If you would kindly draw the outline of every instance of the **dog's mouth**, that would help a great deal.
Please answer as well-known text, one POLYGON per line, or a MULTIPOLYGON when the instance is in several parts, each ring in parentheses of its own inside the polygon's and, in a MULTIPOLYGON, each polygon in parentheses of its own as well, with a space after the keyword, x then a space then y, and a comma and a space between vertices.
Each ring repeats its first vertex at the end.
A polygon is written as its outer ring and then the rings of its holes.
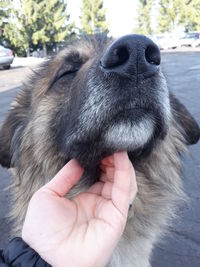
POLYGON ((117 113, 117 114, 112 120, 106 129, 104 136, 105 146, 115 151, 123 150, 128 151, 134 151, 144 147, 150 140, 153 137, 155 128, 153 116, 150 111, 142 109, 126 109, 122 112, 117 113))
POLYGON ((134 159, 138 159, 142 156, 148 155, 151 150, 152 146, 159 135, 157 132, 158 128, 155 113, 153 110, 144 108, 127 106, 122 109, 122 105, 120 108, 116 107, 116 109, 109 110, 109 118, 105 116, 97 126, 98 128, 93 127, 90 131, 87 128, 87 134, 79 128, 79 135, 72 135, 70 142, 68 142, 66 151, 70 158, 76 158, 86 170, 97 166, 103 158, 111 155, 116 152, 123 151, 127 151, 134 159))

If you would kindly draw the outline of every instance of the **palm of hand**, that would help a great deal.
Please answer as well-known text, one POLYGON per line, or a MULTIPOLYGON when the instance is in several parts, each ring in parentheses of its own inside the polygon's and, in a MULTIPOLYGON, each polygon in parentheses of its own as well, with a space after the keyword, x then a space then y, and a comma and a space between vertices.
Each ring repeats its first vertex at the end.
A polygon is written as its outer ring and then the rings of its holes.
MULTIPOLYGON (((57 182, 52 181, 35 195, 32 200, 32 209, 28 210, 26 218, 22 235, 25 240, 33 248, 46 260, 54 266, 64 266, 62 262, 66 260, 68 266, 80 266, 91 267, 104 266, 109 259, 113 249, 119 240, 125 226, 129 204, 133 199, 136 192, 135 182, 130 179, 134 175, 132 166, 130 163, 125 166, 125 170, 116 172, 114 164, 114 157, 110 157, 104 161, 102 177, 100 181, 95 184, 87 191, 70 200, 62 196, 81 178, 74 178, 71 174, 72 180, 67 186, 67 190, 61 188, 61 182, 63 183, 63 177, 57 182), (121 177, 121 175, 130 181, 125 184, 121 177), (30 238, 27 234, 31 231, 34 238, 30 238), (60 191, 54 191, 54 187, 60 187, 60 191), (34 223, 34 227, 29 225, 30 219, 34 223), (38 215, 38 202, 40 206, 38 215), (135 187, 134 194, 132 188, 135 187), (38 240, 40 241, 38 246, 38 240)), ((79 167, 78 173, 81 177, 82 171, 79 167)))
MULTIPOLYGON (((48 237, 49 245, 48 250, 45 244, 45 253, 51 251, 58 251, 57 243, 59 245, 61 254, 74 255, 74 259, 71 258, 72 264, 68 266, 78 266, 76 262, 77 256, 81 253, 83 258, 88 254, 88 250, 92 256, 100 253, 101 247, 103 251, 102 251, 101 255, 106 254, 103 252, 107 247, 106 252, 108 252, 118 241, 118 239, 114 238, 116 235, 119 236, 123 231, 126 218, 114 205, 111 198, 113 184, 109 182, 104 183, 100 182, 94 185, 86 192, 82 193, 73 199, 71 200, 60 198, 58 200, 57 196, 52 195, 50 200, 49 206, 53 207, 51 210, 52 213, 47 216, 53 218, 53 226, 51 222, 48 237), (56 209, 56 218, 53 213, 56 209)), ((98 266, 97 263, 88 262, 88 265, 85 262, 85 266, 98 266)), ((45 234, 45 241, 47 237, 47 234, 45 234)), ((48 232, 46 228, 45 233, 48 232)), ((43 232, 42 228, 40 232, 43 232)))

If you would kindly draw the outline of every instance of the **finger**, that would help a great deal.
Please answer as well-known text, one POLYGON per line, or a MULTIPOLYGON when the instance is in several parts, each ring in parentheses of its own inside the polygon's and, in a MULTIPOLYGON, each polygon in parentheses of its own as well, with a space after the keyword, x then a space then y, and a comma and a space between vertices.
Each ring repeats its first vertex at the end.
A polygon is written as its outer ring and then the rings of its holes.
POLYGON ((97 182, 91 186, 87 191, 89 193, 100 195, 101 195, 102 189, 104 185, 104 183, 102 182, 97 182))
POLYGON ((108 166, 113 167, 114 165, 114 157, 115 156, 111 155, 107 157, 102 160, 101 163, 102 167, 103 167, 106 166, 104 167, 108 166))
POLYGON ((101 173, 100 177, 100 181, 105 183, 107 181, 107 177, 106 173, 101 173))
POLYGON ((131 184, 131 179, 135 179, 135 175, 130 161, 126 152, 119 152, 114 154, 115 173, 114 178, 114 182, 112 192, 112 201, 115 206, 120 212, 125 218, 127 215, 130 202, 131 192, 130 188, 131 184))
POLYGON ((100 181, 106 182, 108 181, 113 182, 114 178, 115 169, 113 164, 113 167, 107 167, 105 168, 105 172, 102 173, 100 177, 100 181))
POLYGON ((111 200, 112 196, 113 183, 108 181, 105 183, 104 184, 104 185, 102 189, 101 195, 103 198, 111 200))
POLYGON ((106 166, 102 164, 101 163, 100 168, 102 172, 106 172, 106 166))
POLYGON ((136 196, 138 189, 136 179, 135 171, 133 166, 131 162, 131 166, 132 172, 131 179, 130 194, 130 200, 129 204, 132 204, 136 196))
POLYGON ((67 163, 56 175, 52 180, 43 187, 52 191, 58 195, 62 197, 66 195, 69 190, 79 181, 83 173, 83 169, 75 159, 73 159, 67 163))

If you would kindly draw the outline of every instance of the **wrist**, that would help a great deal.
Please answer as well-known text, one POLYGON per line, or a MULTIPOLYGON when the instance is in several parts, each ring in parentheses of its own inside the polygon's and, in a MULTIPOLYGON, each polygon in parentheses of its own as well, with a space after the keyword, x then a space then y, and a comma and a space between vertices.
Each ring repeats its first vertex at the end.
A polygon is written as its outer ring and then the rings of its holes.
POLYGON ((18 237, 17 237, 13 239, 12 239, 2 253, 2 257, 5 263, 11 266, 16 267, 24 267, 28 266, 33 267, 31 266, 38 267, 52 267, 48 263, 43 260, 38 253, 29 246, 22 238, 18 237))

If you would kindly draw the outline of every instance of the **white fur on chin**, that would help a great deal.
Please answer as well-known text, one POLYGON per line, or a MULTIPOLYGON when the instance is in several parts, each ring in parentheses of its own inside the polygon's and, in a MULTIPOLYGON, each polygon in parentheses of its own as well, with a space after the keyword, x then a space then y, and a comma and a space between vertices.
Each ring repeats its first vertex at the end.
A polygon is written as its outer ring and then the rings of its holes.
POLYGON ((149 140, 152 137, 154 129, 154 124, 151 118, 146 116, 141 121, 134 123, 129 121, 127 122, 120 122, 113 125, 108 128, 108 130, 105 135, 105 141, 106 145, 113 148, 118 150, 120 149, 129 151, 130 150, 134 150, 139 148, 145 145, 149 140))

